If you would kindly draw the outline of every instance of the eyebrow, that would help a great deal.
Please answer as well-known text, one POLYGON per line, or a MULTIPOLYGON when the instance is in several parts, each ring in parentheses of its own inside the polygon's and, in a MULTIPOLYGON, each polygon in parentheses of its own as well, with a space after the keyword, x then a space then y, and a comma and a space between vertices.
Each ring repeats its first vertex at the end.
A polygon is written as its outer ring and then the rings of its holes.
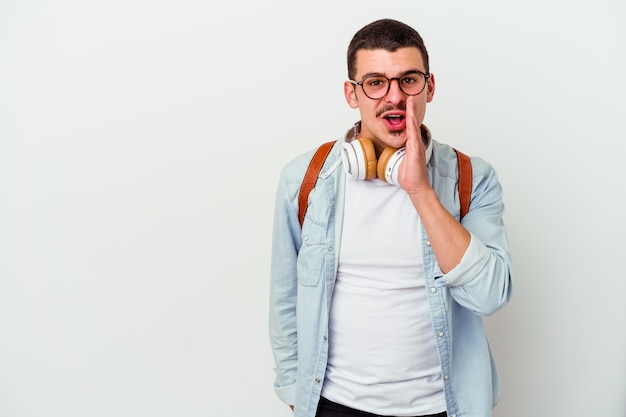
POLYGON ((418 69, 412 69, 404 72, 400 74, 396 77, 388 77, 385 73, 375 72, 366 73, 362 78, 362 80, 372 77, 383 76, 389 78, 399 78, 406 75, 416 73, 421 73, 426 74, 426 72, 418 69))

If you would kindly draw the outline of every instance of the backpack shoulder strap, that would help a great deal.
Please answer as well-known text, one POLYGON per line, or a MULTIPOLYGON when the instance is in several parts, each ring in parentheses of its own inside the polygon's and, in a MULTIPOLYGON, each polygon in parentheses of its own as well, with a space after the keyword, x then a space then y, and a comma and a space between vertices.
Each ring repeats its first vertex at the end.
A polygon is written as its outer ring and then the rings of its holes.
POLYGON ((460 220, 466 215, 469 209, 472 191, 472 169, 470 157, 456 149, 457 156, 459 177, 458 184, 458 189, 460 204, 460 220))
POLYGON ((319 173, 335 141, 330 141, 323 144, 317 149, 310 162, 305 173, 299 193, 298 200, 300 226, 302 226, 308 205, 308 196, 310 192, 314 187, 317 181, 319 173))

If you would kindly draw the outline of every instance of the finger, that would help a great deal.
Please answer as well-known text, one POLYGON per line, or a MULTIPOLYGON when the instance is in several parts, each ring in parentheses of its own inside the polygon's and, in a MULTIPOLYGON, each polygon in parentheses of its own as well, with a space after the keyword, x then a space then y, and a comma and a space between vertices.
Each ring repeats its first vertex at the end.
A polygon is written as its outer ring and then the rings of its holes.
POLYGON ((415 114, 413 110, 413 96, 408 96, 406 104, 406 122, 407 142, 416 136, 416 125, 415 114))
POLYGON ((407 139, 406 137, 407 152, 412 152, 416 151, 419 147, 419 140, 421 136, 417 119, 415 115, 414 106, 414 99, 412 96, 408 96, 406 104, 406 111, 407 125, 406 129, 407 139))

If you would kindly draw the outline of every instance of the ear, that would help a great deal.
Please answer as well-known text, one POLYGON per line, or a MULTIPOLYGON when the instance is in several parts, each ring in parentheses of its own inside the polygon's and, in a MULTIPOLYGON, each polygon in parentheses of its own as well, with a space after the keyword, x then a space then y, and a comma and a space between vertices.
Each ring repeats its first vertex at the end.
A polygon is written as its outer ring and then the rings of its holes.
POLYGON ((358 108, 358 101, 356 97, 356 86, 348 81, 344 81, 344 92, 345 98, 349 106, 354 109, 358 108))
POLYGON ((431 73, 431 75, 428 80, 427 85, 427 102, 431 102, 433 99, 435 91, 435 79, 434 74, 431 73))

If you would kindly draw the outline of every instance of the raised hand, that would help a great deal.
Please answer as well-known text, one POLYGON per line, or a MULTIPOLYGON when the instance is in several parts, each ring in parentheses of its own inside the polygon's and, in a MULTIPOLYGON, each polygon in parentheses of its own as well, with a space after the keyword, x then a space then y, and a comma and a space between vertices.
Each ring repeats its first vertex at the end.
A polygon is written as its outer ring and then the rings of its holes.
POLYGON ((422 122, 415 117, 414 96, 408 96, 406 106, 406 154, 404 159, 399 168, 398 179, 401 187, 411 196, 418 196, 421 190, 426 190, 431 189, 428 179, 426 164, 427 163, 425 155, 426 149, 423 142, 420 127, 422 122))

